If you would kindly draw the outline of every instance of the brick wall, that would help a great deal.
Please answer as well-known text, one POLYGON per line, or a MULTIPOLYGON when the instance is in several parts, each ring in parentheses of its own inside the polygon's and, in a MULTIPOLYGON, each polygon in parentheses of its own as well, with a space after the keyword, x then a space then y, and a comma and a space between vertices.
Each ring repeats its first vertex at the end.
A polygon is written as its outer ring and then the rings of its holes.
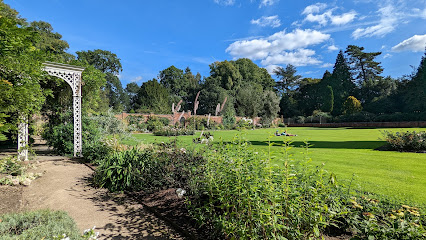
POLYGON ((287 126, 296 127, 328 127, 332 128, 339 127, 367 127, 388 128, 400 128, 421 127, 426 127, 426 121, 419 121, 415 122, 359 122, 337 123, 321 123, 323 124, 317 123, 292 123, 287 126))

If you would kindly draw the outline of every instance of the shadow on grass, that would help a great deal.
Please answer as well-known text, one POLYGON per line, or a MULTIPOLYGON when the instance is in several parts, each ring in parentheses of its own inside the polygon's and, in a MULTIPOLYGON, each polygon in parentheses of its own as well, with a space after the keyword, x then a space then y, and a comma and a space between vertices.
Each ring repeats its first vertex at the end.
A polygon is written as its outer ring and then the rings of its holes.
MULTIPOLYGON (((311 145, 310 148, 321 148, 354 149, 375 149, 385 144, 387 142, 381 141, 343 141, 339 142, 329 141, 310 141, 309 144, 311 145)), ((255 146, 268 146, 268 141, 251 141, 251 144, 255 146)), ((296 141, 291 143, 292 146, 297 147, 301 147, 305 146, 305 143, 300 141, 296 141)), ((271 141, 272 144, 273 142, 273 146, 284 146, 283 141, 271 141)))

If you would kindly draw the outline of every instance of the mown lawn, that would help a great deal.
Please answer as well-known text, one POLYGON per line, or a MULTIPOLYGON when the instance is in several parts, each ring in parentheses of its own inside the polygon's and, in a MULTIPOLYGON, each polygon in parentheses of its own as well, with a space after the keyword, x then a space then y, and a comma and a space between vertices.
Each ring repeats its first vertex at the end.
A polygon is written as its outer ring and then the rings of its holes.
MULTIPOLYGON (((319 165, 324 163, 327 170, 336 174, 339 180, 347 184, 353 179, 352 186, 362 190, 397 198, 405 201, 426 204, 426 153, 404 153, 389 151, 380 151, 374 150, 386 143, 380 139, 382 136, 381 131, 404 131, 408 130, 425 131, 426 128, 394 129, 362 129, 340 128, 290 128, 286 130, 292 134, 298 134, 294 137, 291 137, 294 147, 291 151, 295 158, 304 158, 301 152, 305 152, 302 147, 307 140, 312 146, 308 149, 309 155, 312 159, 312 164, 319 165)), ((267 152, 269 140, 273 143, 270 154, 277 159, 283 154, 283 136, 277 137, 272 134, 278 129, 281 133, 285 128, 276 129, 262 129, 238 131, 214 131, 215 142, 222 140, 226 142, 231 141, 235 135, 240 134, 249 141, 254 149, 267 152)), ((160 137, 149 134, 134 134, 134 140, 126 141, 125 144, 134 145, 138 143, 167 142, 175 137, 160 137)), ((196 136, 181 136, 177 139, 186 147, 195 147, 191 140, 196 136)))

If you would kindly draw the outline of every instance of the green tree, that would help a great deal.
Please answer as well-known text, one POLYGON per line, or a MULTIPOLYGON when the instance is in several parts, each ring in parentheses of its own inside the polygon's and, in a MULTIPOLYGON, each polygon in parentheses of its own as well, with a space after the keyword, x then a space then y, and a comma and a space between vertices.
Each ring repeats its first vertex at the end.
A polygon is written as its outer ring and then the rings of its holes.
POLYGON ((30 23, 30 28, 34 31, 38 33, 40 37, 38 40, 33 43, 45 56, 47 60, 57 62, 61 62, 66 63, 75 58, 74 55, 68 53, 65 51, 69 48, 69 44, 64 40, 62 40, 62 35, 56 32, 53 32, 53 28, 50 23, 42 21, 35 21, 30 23))
POLYGON ((276 85, 277 89, 281 94, 282 96, 286 95, 288 96, 292 95, 297 87, 301 80, 301 76, 300 75, 296 75, 297 70, 295 66, 288 64, 285 69, 281 67, 279 67, 273 71, 275 75, 279 77, 280 80, 278 81, 276 85))
POLYGON ((210 65, 210 78, 213 78, 216 83, 221 87, 226 90, 231 90, 235 92, 238 91, 242 82, 243 78, 237 67, 231 62, 225 60, 225 61, 220 62, 216 62, 210 65))
POLYGON ((381 73, 383 72, 383 68, 380 66, 380 62, 374 60, 377 56, 381 54, 381 52, 364 52, 364 47, 361 47, 353 45, 349 45, 345 52, 348 56, 348 60, 350 65, 351 65, 353 74, 357 82, 361 85, 365 81, 370 79, 375 80, 379 78, 381 73))
POLYGON ((280 99, 279 98, 275 92, 270 90, 268 90, 263 93, 263 97, 262 102, 263 100, 263 106, 261 110, 262 123, 267 125, 271 124, 274 119, 278 116, 280 99))
POLYGON ((127 100, 127 96, 125 93, 120 80, 117 75, 122 71, 122 67, 121 62, 117 55, 111 52, 106 50, 96 49, 97 50, 79 51, 76 52, 78 60, 86 63, 93 66, 105 74, 106 81, 105 88, 105 94, 110 108, 111 107, 117 111, 121 111, 125 108, 125 104, 127 100))
POLYGON ((254 118, 258 116, 261 111, 263 107, 263 93, 261 85, 257 84, 244 84, 239 90, 236 96, 236 111, 239 116, 244 116, 254 118))
POLYGON ((188 96, 187 95, 188 82, 186 80, 185 82, 184 74, 183 70, 180 69, 173 66, 173 65, 161 71, 160 70, 159 77, 160 82, 165 88, 169 89, 170 93, 180 98, 188 96))
POLYGON ((111 52, 106 50, 97 49, 92 51, 91 50, 85 51, 78 51, 76 52, 78 60, 84 62, 86 61, 89 65, 92 65, 97 69, 103 72, 104 73, 108 73, 117 74, 122 71, 122 66, 120 60, 117 56, 117 55, 111 52))
POLYGON ((126 110, 128 111, 135 110, 134 106, 136 101, 138 90, 139 92, 140 87, 135 82, 131 82, 126 85, 125 92, 128 97, 128 102, 126 105, 126 110))
POLYGON ((425 53, 422 57, 421 61, 416 73, 412 78, 407 84, 404 93, 403 92, 404 110, 407 112, 426 112, 426 50, 425 53))
POLYGON ((346 115, 353 114, 362 111, 362 109, 361 102, 353 96, 349 96, 345 102, 344 101, 343 107, 344 111, 342 112, 346 115))
POLYGON ((39 37, 37 33, 28 28, 23 20, 17 16, 17 12, 12 9, 1 1, 0 4, 0 90, 0 123, 3 132, 6 130, 4 126, 16 126, 19 115, 29 116, 39 111, 45 100, 46 92, 40 87, 40 82, 43 78, 42 63, 44 61, 40 52, 33 44, 39 37), (6 123, 5 116, 11 116, 6 123))
POLYGON ((135 103, 135 107, 138 112, 151 113, 151 112, 159 114, 170 113, 169 94, 168 90, 159 83, 155 78, 151 80, 143 83, 139 91, 138 90, 137 98, 135 103))
POLYGON ((325 96, 324 97, 324 103, 322 109, 322 111, 327 112, 331 112, 333 111, 334 103, 334 94, 333 89, 332 87, 328 85, 327 88, 327 92, 325 96))
POLYGON ((323 97, 321 94, 321 79, 309 78, 303 78, 300 83, 295 96, 295 99, 298 104, 298 108, 301 113, 305 115, 311 115, 314 110, 322 109, 323 101, 323 97))
POLYGON ((241 75, 242 79, 243 82, 248 83, 256 83, 260 85, 261 85, 264 90, 272 90, 275 85, 275 81, 274 80, 267 71, 266 69, 260 67, 254 63, 250 59, 244 58, 242 58, 235 61, 231 61, 236 67, 241 75))
POLYGON ((330 97, 328 86, 332 87, 334 100, 333 107, 333 115, 340 115, 343 111, 342 107, 344 102, 349 95, 354 95, 356 91, 356 87, 352 80, 350 68, 344 55, 342 51, 340 51, 337 56, 333 71, 331 75, 325 74, 323 78, 321 86, 324 99, 323 103, 329 101, 329 95, 330 97))

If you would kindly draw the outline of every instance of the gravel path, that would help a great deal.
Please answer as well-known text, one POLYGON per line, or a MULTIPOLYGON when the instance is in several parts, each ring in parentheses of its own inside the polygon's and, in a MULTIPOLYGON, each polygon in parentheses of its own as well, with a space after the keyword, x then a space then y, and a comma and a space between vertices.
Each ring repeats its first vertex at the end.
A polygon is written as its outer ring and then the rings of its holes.
POLYGON ((58 156, 48 156, 44 145, 40 145, 36 150, 40 153, 34 161, 38 161, 36 172, 44 172, 43 176, 33 181, 31 185, 23 188, 22 195, 22 210, 28 210, 43 209, 64 210, 76 221, 77 225, 81 231, 96 226, 96 231, 100 232, 100 239, 183 239, 178 233, 165 224, 165 223, 143 208, 143 206, 130 200, 123 195, 109 193, 104 189, 96 189, 91 186, 88 180, 92 175, 93 170, 87 166, 71 159, 58 156))

